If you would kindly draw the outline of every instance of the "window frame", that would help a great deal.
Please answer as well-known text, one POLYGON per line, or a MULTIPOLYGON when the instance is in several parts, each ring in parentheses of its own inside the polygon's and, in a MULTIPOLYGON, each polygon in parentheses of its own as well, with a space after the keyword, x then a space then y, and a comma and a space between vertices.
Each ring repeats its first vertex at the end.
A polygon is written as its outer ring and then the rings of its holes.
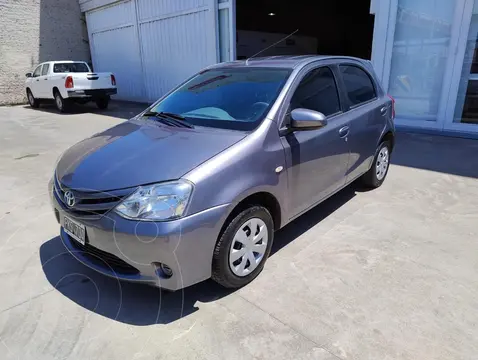
POLYGON ((43 64, 41 64, 37 66, 32 73, 32 78, 34 78, 42 76, 41 74, 43 66, 43 64), (35 73, 37 69, 39 69, 40 67, 39 75, 36 75, 35 77, 35 73))
MULTIPOLYGON (((311 70, 306 74, 304 75, 298 85, 295 89, 293 93, 289 102, 289 108, 290 110, 291 103, 297 90, 300 86, 303 81, 310 75, 315 72, 318 72, 323 69, 326 68, 330 71, 333 80, 335 84, 336 89, 336 93, 339 107, 339 110, 331 114, 327 115, 326 116, 327 119, 331 118, 338 114, 342 112, 342 108, 340 98, 340 94, 339 85, 333 70, 330 66, 321 66, 311 70)), ((312 110, 314 109, 310 109, 308 110, 312 110)), ((290 113, 290 111, 287 112, 290 113)))
POLYGON ((46 64, 43 64, 41 72, 41 75, 39 76, 47 76, 49 71, 49 63, 44 63, 46 64), (46 72, 44 75, 43 71, 46 66, 46 72))
POLYGON ((287 129, 290 122, 290 112, 291 101, 297 89, 303 80, 312 72, 324 67, 326 67, 331 71, 336 87, 340 110, 333 114, 326 116, 327 121, 332 121, 339 116, 345 113, 346 111, 344 99, 342 91, 341 80, 337 75, 336 60, 318 60, 321 62, 315 62, 308 65, 301 69, 297 76, 296 75, 294 81, 289 88, 285 98, 281 109, 279 113, 279 127, 280 131, 287 129))
POLYGON ((340 79, 340 82, 344 99, 347 103, 347 111, 352 110, 370 103, 376 101, 379 97, 378 87, 373 77, 367 69, 360 65, 356 63, 350 62, 338 62, 337 65, 337 73, 340 79), (367 76, 371 82, 372 86, 374 90, 374 97, 364 102, 357 104, 353 104, 349 97, 347 89, 342 72, 340 68, 344 66, 348 66, 355 67, 363 71, 367 76))

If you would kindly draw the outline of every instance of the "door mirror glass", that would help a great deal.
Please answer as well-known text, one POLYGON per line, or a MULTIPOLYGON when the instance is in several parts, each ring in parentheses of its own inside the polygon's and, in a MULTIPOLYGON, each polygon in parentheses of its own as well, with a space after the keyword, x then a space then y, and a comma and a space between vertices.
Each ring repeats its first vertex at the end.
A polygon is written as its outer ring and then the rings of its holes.
POLYGON ((302 108, 296 108, 291 113, 291 127, 295 129, 315 129, 323 127, 327 125, 327 121, 326 117, 323 113, 316 111, 308 109, 302 108))
POLYGON ((29 72, 24 75, 28 78, 31 77, 32 77, 32 72, 29 72))

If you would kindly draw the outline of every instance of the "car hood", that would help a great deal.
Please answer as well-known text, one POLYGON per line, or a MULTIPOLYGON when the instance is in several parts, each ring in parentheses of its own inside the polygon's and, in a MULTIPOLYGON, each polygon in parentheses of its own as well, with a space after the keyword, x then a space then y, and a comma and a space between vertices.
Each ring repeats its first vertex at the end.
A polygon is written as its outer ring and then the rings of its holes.
POLYGON ((207 160, 244 138, 247 134, 242 132, 199 127, 193 129, 185 128, 170 127, 146 118, 130 120, 80 142, 69 149, 64 153, 58 163, 56 170, 57 179, 65 187, 86 191, 104 191, 120 189, 169 180, 177 179, 207 160))

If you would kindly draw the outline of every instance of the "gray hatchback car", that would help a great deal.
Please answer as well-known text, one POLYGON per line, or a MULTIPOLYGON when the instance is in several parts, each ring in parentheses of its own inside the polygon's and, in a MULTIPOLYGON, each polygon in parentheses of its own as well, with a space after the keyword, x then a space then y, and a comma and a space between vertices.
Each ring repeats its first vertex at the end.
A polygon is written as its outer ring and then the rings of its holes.
POLYGON ((347 57, 305 56, 288 57, 284 56, 218 64, 199 72, 132 119, 76 144, 62 155, 49 186, 55 214, 61 226, 61 238, 65 246, 79 261, 104 274, 123 280, 142 282, 171 290, 177 290, 210 278, 226 287, 235 288, 249 283, 261 272, 270 253, 275 231, 359 178, 369 187, 379 187, 386 177, 394 141, 394 100, 385 94, 375 76, 370 61, 347 57))

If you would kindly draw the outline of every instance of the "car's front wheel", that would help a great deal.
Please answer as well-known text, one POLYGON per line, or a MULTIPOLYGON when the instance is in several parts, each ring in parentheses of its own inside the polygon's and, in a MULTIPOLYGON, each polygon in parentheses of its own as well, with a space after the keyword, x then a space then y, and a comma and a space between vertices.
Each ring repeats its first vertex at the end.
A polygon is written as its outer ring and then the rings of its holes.
POLYGON ((27 95, 28 101, 31 107, 34 108, 38 108, 40 104, 39 100, 34 98, 33 94, 30 89, 27 89, 27 95))
POLYGON ((380 144, 378 148, 371 167, 368 172, 363 175, 362 180, 365 185, 372 188, 377 188, 381 186, 385 179, 388 172, 390 161, 391 145, 389 141, 385 141, 380 144))
POLYGON ((269 212, 266 208, 259 206, 252 206, 241 212, 231 221, 218 240, 214 249, 212 271, 212 279, 227 288, 236 288, 244 286, 253 280, 262 270, 269 255, 273 240, 274 232, 274 227, 272 218, 269 212))

